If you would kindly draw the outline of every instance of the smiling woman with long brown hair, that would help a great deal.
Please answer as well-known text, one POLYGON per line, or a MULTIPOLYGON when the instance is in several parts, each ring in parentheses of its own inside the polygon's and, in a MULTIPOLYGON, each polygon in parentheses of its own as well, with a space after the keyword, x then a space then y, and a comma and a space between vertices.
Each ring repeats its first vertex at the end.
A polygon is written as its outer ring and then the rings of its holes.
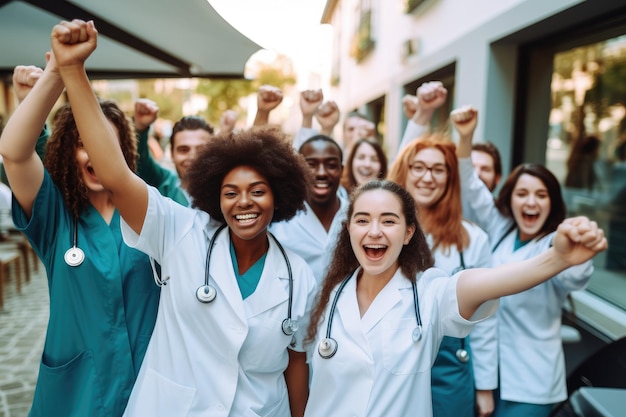
POLYGON ((346 225, 341 231, 330 266, 311 316, 307 340, 311 345, 310 363, 312 368, 311 389, 305 417, 356 415, 370 417, 416 415, 427 416, 432 414, 430 375, 440 342, 444 336, 464 337, 476 322, 485 319, 496 310, 498 297, 518 292, 539 284, 568 266, 586 261, 607 246, 603 232, 586 218, 567 219, 560 225, 551 249, 531 259, 492 268, 467 269, 450 276, 436 268, 431 268, 433 262, 426 239, 417 221, 414 202, 410 194, 398 184, 388 181, 373 180, 358 188, 351 196, 346 225))

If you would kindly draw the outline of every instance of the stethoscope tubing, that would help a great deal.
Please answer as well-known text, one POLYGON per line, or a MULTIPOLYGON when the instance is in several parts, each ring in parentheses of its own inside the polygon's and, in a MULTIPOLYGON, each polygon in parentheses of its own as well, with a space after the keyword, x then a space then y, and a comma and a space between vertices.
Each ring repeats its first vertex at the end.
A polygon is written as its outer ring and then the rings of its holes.
POLYGON ((64 256, 64 260, 68 266, 76 267, 82 264, 85 258, 85 254, 78 246, 78 219, 74 218, 72 222, 72 226, 71 239, 72 246, 65 252, 64 256))
MULTIPOLYGON (((204 285, 200 286, 196 291, 196 299, 202 303, 211 303, 217 297, 217 291, 210 283, 210 260, 217 237, 221 231, 227 227, 227 223, 223 223, 216 231, 211 238, 208 246, 205 267, 204 285)), ((285 249, 283 247, 273 234, 268 231, 268 235, 273 239, 280 251, 285 261, 287 268, 289 285, 288 308, 287 318, 284 319, 281 326, 283 333, 288 336, 293 335, 298 329, 297 321, 292 319, 293 291, 293 274, 291 265, 285 249)))
MULTIPOLYGON (((332 324, 338 300, 350 278, 354 275, 355 271, 353 271, 341 282, 332 301, 328 317, 325 337, 320 342, 318 346, 318 353, 323 359, 328 359, 335 355, 338 348, 338 342, 331 336, 332 324)), ((414 308, 417 326, 412 333, 413 342, 418 342, 422 337, 422 324, 419 306, 419 301, 416 282, 413 280, 411 281, 413 294, 414 308)))

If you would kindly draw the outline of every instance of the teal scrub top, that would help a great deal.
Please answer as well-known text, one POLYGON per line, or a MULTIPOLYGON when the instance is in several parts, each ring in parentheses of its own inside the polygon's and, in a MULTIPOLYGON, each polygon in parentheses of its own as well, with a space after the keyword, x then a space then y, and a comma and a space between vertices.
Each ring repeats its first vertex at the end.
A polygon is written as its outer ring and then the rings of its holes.
POLYGON ((148 141, 148 130, 137 133, 137 149, 139 156, 137 163, 137 175, 150 185, 158 189, 162 196, 168 197, 180 204, 187 207, 191 205, 187 197, 180 186, 180 180, 175 173, 159 165, 152 157, 149 150, 148 141))
POLYGON ((431 382, 433 410, 433 417, 475 417, 475 389, 467 389, 474 386, 474 376, 469 336, 463 339, 448 336, 444 336, 442 341, 434 364, 431 371, 431 382), (463 347, 468 352, 470 361, 463 363, 456 356, 457 350, 463 347))
POLYGON ((34 203, 31 219, 27 219, 24 212, 14 198, 12 213, 16 227, 25 234, 46 268, 50 299, 50 315, 34 398, 30 416, 34 417, 105 416, 118 417, 122 415, 147 348, 156 318, 160 289, 154 282, 148 256, 125 245, 121 235, 119 212, 116 212, 108 225, 93 206, 89 206, 78 220, 78 233, 77 246, 85 252, 84 262, 74 268, 64 262, 64 254, 72 245, 73 217, 65 206, 60 192, 45 170, 43 183, 34 203))

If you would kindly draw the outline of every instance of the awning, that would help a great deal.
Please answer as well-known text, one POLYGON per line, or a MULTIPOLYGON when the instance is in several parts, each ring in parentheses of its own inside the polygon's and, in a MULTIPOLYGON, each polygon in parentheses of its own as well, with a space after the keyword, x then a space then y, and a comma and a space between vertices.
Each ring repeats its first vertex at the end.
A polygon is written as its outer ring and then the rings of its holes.
POLYGON ((42 0, 16 1, 0 0, 0 77, 10 76, 15 65, 45 65, 45 52, 50 49, 50 35, 52 27, 60 21, 74 19, 93 20, 99 32, 98 48, 87 62, 87 69, 91 78, 152 78, 185 77, 242 78, 246 61, 261 47, 244 36, 223 19, 206 0, 42 0))

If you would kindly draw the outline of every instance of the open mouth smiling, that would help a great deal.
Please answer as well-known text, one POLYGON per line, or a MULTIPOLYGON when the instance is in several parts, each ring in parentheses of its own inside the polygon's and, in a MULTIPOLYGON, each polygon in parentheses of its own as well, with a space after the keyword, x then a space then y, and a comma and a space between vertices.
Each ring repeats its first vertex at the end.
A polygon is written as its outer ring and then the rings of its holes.
POLYGON ((385 253, 387 249, 387 245, 375 244, 366 244, 368 245, 363 245, 363 249, 364 249, 366 255, 370 258, 374 259, 381 258, 385 253))
POLYGON ((242 214, 236 215, 234 216, 236 220, 240 223, 244 224, 253 222, 255 220, 259 217, 259 213, 249 213, 247 214, 242 214))

